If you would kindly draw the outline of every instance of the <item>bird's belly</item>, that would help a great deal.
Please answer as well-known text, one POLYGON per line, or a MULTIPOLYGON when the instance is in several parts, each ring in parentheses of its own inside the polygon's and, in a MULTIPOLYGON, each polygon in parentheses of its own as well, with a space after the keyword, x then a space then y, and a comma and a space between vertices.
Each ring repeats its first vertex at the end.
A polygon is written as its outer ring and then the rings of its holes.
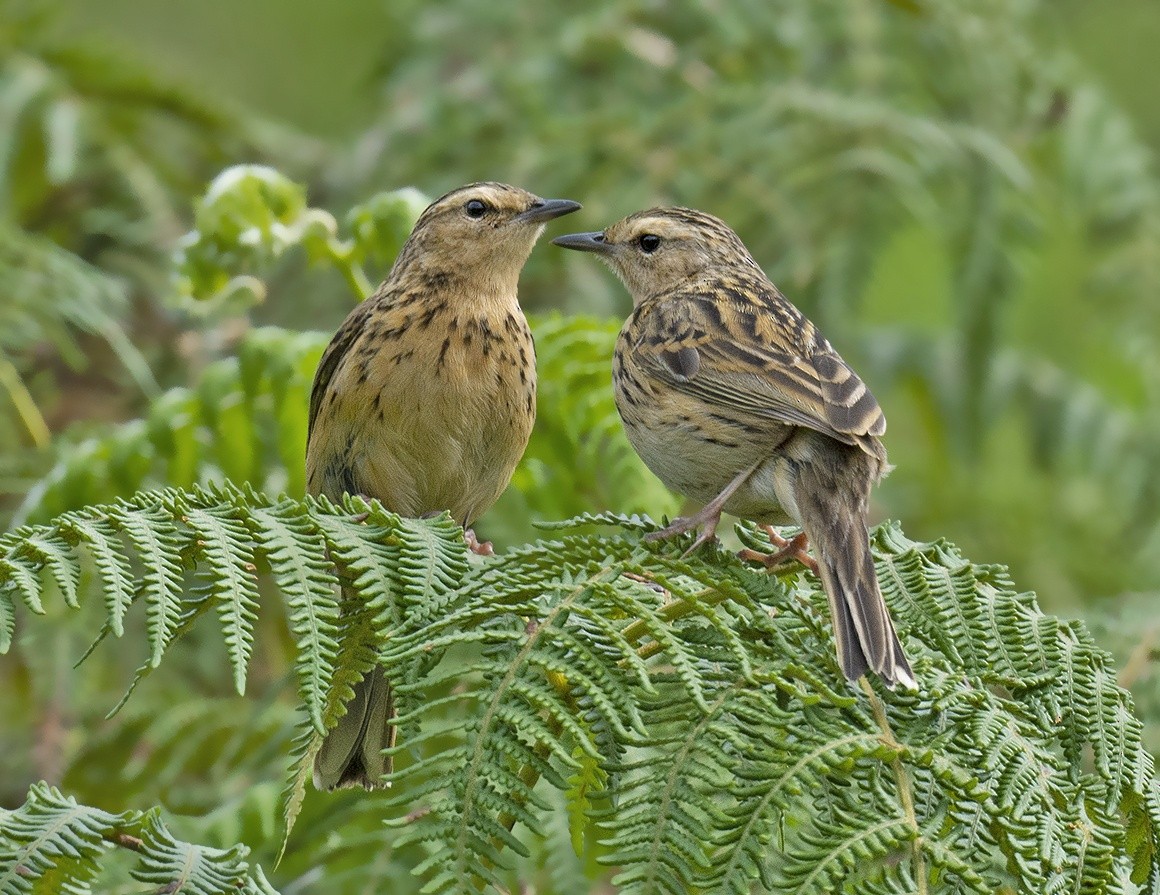
POLYGON ((670 489, 700 503, 706 503, 718 495, 745 470, 756 467, 750 477, 740 486, 726 505, 725 510, 732 514, 765 522, 785 522, 797 513, 783 509, 783 500, 774 484, 784 476, 773 456, 774 441, 756 443, 709 434, 691 422, 678 421, 662 426, 645 425, 625 418, 625 430, 630 442, 647 466, 670 489))
POLYGON ((769 523, 784 523, 796 517, 785 461, 778 459, 776 449, 789 433, 789 427, 774 425, 758 434, 743 425, 707 413, 700 404, 677 394, 652 395, 649 400, 626 401, 621 391, 618 395, 618 405, 629 441, 648 467, 668 488, 702 504, 714 499, 743 472, 752 469, 752 473, 736 490, 725 506, 725 511, 741 517, 769 523))
POLYGON ((390 510, 409 517, 448 509, 457 522, 470 524, 499 498, 526 446, 535 416, 535 370, 531 363, 521 369, 492 351, 489 357, 462 357, 452 350, 440 367, 404 360, 379 377, 372 376, 366 384, 371 399, 340 419, 332 420, 325 456, 332 460, 333 472, 324 469, 327 493, 347 491, 377 498, 390 510))
POLYGON ((445 395, 433 400, 428 394, 425 411, 398 417, 399 425, 387 439, 377 436, 362 439, 361 450, 357 452, 361 474, 370 487, 369 493, 390 493, 400 513, 411 516, 447 508, 459 523, 469 524, 495 502, 506 486, 530 435, 530 420, 521 415, 504 413, 503 400, 499 395, 488 414, 446 412, 450 403, 464 407, 469 398, 461 403, 445 395))

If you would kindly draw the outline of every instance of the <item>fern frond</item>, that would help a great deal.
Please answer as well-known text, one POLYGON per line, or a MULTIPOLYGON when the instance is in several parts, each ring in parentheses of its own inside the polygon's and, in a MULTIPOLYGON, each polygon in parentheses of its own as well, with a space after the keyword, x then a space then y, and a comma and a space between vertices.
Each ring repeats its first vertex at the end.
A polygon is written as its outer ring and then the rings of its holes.
POLYGON ((359 498, 270 501, 255 491, 226 487, 142 494, 0 537, 0 611, 42 606, 52 575, 70 580, 90 558, 113 598, 104 608, 109 633, 143 600, 171 621, 141 669, 212 610, 228 620, 225 637, 239 686, 254 633, 257 577, 264 568, 288 607, 303 706, 286 819, 308 809, 305 767, 357 677, 378 661, 395 686, 399 733, 392 792, 376 803, 394 832, 391 840, 432 891, 458 891, 471 880, 505 887, 562 800, 569 802, 569 827, 582 861, 610 863, 623 892, 770 891, 830 892, 853 879, 862 891, 905 891, 951 879, 955 890, 1111 888, 1118 880, 1157 881, 1160 809, 1153 763, 1130 698, 1081 624, 1044 617, 1031 595, 1018 593, 1002 568, 972 564, 947 542, 913 543, 893 524, 876 529, 872 540, 879 577, 923 689, 862 695, 847 686, 833 653, 827 598, 813 577, 790 569, 775 577, 713 547, 684 559, 685 541, 643 542, 649 520, 589 514, 557 527, 560 535, 487 559, 469 559, 459 528, 448 517, 407 521, 359 498), (171 607, 176 569, 200 584, 171 607), (160 577, 141 563, 167 555, 171 570, 160 577))
POLYGON ((181 520, 188 524, 197 542, 205 568, 205 588, 211 599, 217 606, 224 633, 224 638, 234 672, 234 683, 239 695, 244 693, 247 667, 252 648, 253 629, 257 618, 258 596, 254 557, 245 520, 238 519, 238 506, 232 502, 223 506, 183 508, 181 520))
POLYGON ((128 824, 131 813, 117 815, 80 805, 43 783, 33 787, 24 806, 0 816, 0 892, 34 893, 33 880, 49 877, 61 893, 80 895, 89 892, 88 884, 96 874, 98 859, 113 846, 105 837, 128 824))
POLYGON ((954 880, 958 891, 992 891, 1004 885, 1072 886, 1078 878, 1107 886, 1116 874, 1156 872, 1153 850, 1159 818, 1144 806, 1154 772, 1136 722, 1125 719, 1126 693, 1089 676, 1107 661, 1089 644, 1068 650, 1074 631, 1041 615, 1032 598, 1014 591, 1002 570, 970 565, 947 543, 914 544, 888 525, 875 538, 879 570, 902 629, 916 632, 931 651, 909 647, 925 689, 919 695, 891 694, 886 706, 887 729, 843 686, 826 629, 826 601, 817 586, 794 588, 718 554, 685 561, 674 556, 681 543, 645 550, 635 535, 569 537, 516 550, 468 574, 452 603, 403 621, 382 659, 399 690, 401 731, 393 796, 401 845, 429 842, 432 850, 420 870, 433 891, 453 891, 465 875, 497 884, 521 845, 509 832, 515 823, 538 830, 554 790, 576 792, 570 780, 593 758, 602 774, 585 773, 586 814, 601 832, 606 862, 622 869, 615 882, 626 892, 749 891, 832 891, 854 877, 869 891, 912 891, 918 877, 954 880), (1094 750, 1094 738, 1103 740, 1093 773, 1076 776, 1073 750, 1094 750), (1128 809, 1139 838, 1111 818, 1128 809), (1062 694, 1077 691, 1085 704, 1062 705, 1062 694), (995 643, 988 663, 979 644, 995 643))
POLYGON ((180 841, 167 830, 157 809, 113 814, 81 804, 42 782, 33 786, 24 805, 11 812, 0 812, 0 891, 17 895, 51 891, 73 895, 87 895, 107 853, 117 845, 141 855, 132 871, 133 879, 153 885, 157 891, 183 892, 192 895, 231 895, 240 891, 252 895, 277 895, 258 868, 252 874, 245 860, 249 850, 241 844, 225 851, 180 841))
POLYGON ((331 565, 306 508, 292 501, 285 501, 278 512, 254 511, 256 538, 270 565, 273 578, 287 598, 291 627, 304 662, 299 663, 299 690, 307 713, 317 732, 325 732, 323 714, 338 656, 339 603, 335 596, 331 565))
MULTIPOLYGON (((106 627, 115 637, 123 636, 125 616, 137 600, 145 602, 151 656, 141 674, 154 667, 175 638, 209 609, 217 610, 239 693, 244 689, 259 600, 257 581, 260 563, 269 569, 288 606, 291 629, 299 649, 296 667, 311 723, 321 731, 334 722, 323 707, 335 699, 335 673, 349 641, 367 647, 365 639, 340 637, 338 588, 342 581, 332 564, 334 559, 352 575, 359 601, 369 615, 354 614, 376 639, 379 619, 397 619, 414 603, 438 603, 438 596, 452 588, 467 570, 461 530, 448 519, 404 520, 362 500, 341 508, 325 500, 271 502, 259 493, 226 485, 209 489, 149 491, 118 503, 64 514, 49 525, 21 529, 0 539, 0 648, 8 649, 16 596, 33 612, 43 612, 41 569, 70 583, 79 577, 85 558, 92 560, 100 576, 106 605, 106 627), (201 584, 188 590, 190 572, 201 584)), ((343 668, 347 688, 357 680, 357 673, 343 668)), ((66 601, 76 604, 76 591, 64 590, 66 601)))

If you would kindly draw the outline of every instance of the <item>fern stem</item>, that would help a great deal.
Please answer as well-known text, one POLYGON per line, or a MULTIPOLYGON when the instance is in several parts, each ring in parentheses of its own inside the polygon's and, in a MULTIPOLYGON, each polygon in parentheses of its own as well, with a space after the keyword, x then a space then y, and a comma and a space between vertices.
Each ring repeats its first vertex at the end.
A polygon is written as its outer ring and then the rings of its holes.
MULTIPOLYGON (((689 600, 681 599, 663 606, 657 613, 662 620, 670 622, 689 614, 695 610, 695 604, 689 600)), ((646 620, 638 619, 626 626, 621 635, 630 643, 635 643, 648 633, 648 624, 646 620)), ((715 605, 727 599, 711 588, 707 588, 694 595, 699 601, 703 598, 710 605, 715 605)), ((647 658, 662 649, 662 645, 656 642, 644 645, 637 653, 643 658, 647 658)))
POLYGON ((0 356, 0 387, 7 392, 12 403, 36 448, 46 448, 51 440, 51 433, 44 418, 13 364, 6 357, 0 356))
POLYGON ((901 760, 900 754, 902 747, 893 732, 886 714, 885 705, 863 675, 859 680, 859 684, 868 697, 874 717, 882 732, 883 740, 888 747, 897 752, 891 762, 905 819, 914 832, 912 848, 913 866, 918 895, 928 895, 927 874, 922 847, 922 838, 914 805, 913 789, 910 778, 901 760))
POLYGON ((350 288, 359 301, 365 300, 374 292, 375 286, 370 281, 359 264, 352 259, 352 247, 335 239, 330 239, 326 241, 326 250, 331 260, 342 275, 350 288))
POLYGON ((107 841, 113 844, 139 853, 144 851, 144 844, 142 839, 120 831, 115 830, 106 834, 103 838, 107 841))

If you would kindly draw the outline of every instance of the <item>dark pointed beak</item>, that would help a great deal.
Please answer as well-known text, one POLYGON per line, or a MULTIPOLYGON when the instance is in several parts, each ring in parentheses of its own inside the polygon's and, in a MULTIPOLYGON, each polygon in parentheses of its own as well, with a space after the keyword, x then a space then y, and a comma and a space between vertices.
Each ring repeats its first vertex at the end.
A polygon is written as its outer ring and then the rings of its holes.
POLYGON ((553 244, 566 248, 581 251, 608 254, 611 250, 611 246, 605 242, 603 232, 585 232, 560 236, 552 240, 553 244))
POLYGON ((580 203, 571 200, 561 199, 539 200, 524 212, 516 216, 515 220, 522 223, 542 223, 576 211, 582 207, 580 203))

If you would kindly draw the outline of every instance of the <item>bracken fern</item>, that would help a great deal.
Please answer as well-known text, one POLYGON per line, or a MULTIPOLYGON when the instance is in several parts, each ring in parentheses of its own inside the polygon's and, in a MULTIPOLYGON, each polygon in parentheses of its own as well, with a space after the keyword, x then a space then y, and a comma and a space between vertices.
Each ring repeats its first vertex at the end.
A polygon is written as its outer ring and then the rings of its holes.
MULTIPOLYGON (((259 611, 259 579, 286 601, 302 713, 286 818, 308 811, 304 769, 359 673, 377 660, 396 684, 399 735, 390 795, 367 801, 391 829, 358 826, 360 841, 387 843, 433 892, 516 885, 525 861, 566 830, 582 866, 609 865, 622 892, 856 892, 1133 891, 1157 889, 1160 797, 1129 694, 1116 685, 1110 662, 1081 625, 1042 615, 1032 595, 1018 593, 1001 567, 972 565, 946 542, 914 543, 892 524, 874 531, 878 574, 923 686, 917 693, 850 688, 834 658, 824 592, 806 573, 766 574, 717 549, 682 559, 689 538, 657 545, 641 538, 657 526, 644 517, 602 514, 553 525, 548 538, 488 559, 471 558, 450 519, 405 520, 365 501, 269 500, 254 490, 225 487, 140 493, 130 500, 75 511, 0 538, 0 633, 7 647, 18 608, 42 612, 52 581, 66 581, 68 603, 87 596, 70 584, 92 567, 105 596, 106 634, 116 635, 141 602, 148 620, 143 675, 207 614, 218 615, 237 687, 243 688, 259 611)), ((740 527, 742 541, 768 548, 755 528, 740 527)), ((396 879, 388 860, 374 878, 396 879)))

